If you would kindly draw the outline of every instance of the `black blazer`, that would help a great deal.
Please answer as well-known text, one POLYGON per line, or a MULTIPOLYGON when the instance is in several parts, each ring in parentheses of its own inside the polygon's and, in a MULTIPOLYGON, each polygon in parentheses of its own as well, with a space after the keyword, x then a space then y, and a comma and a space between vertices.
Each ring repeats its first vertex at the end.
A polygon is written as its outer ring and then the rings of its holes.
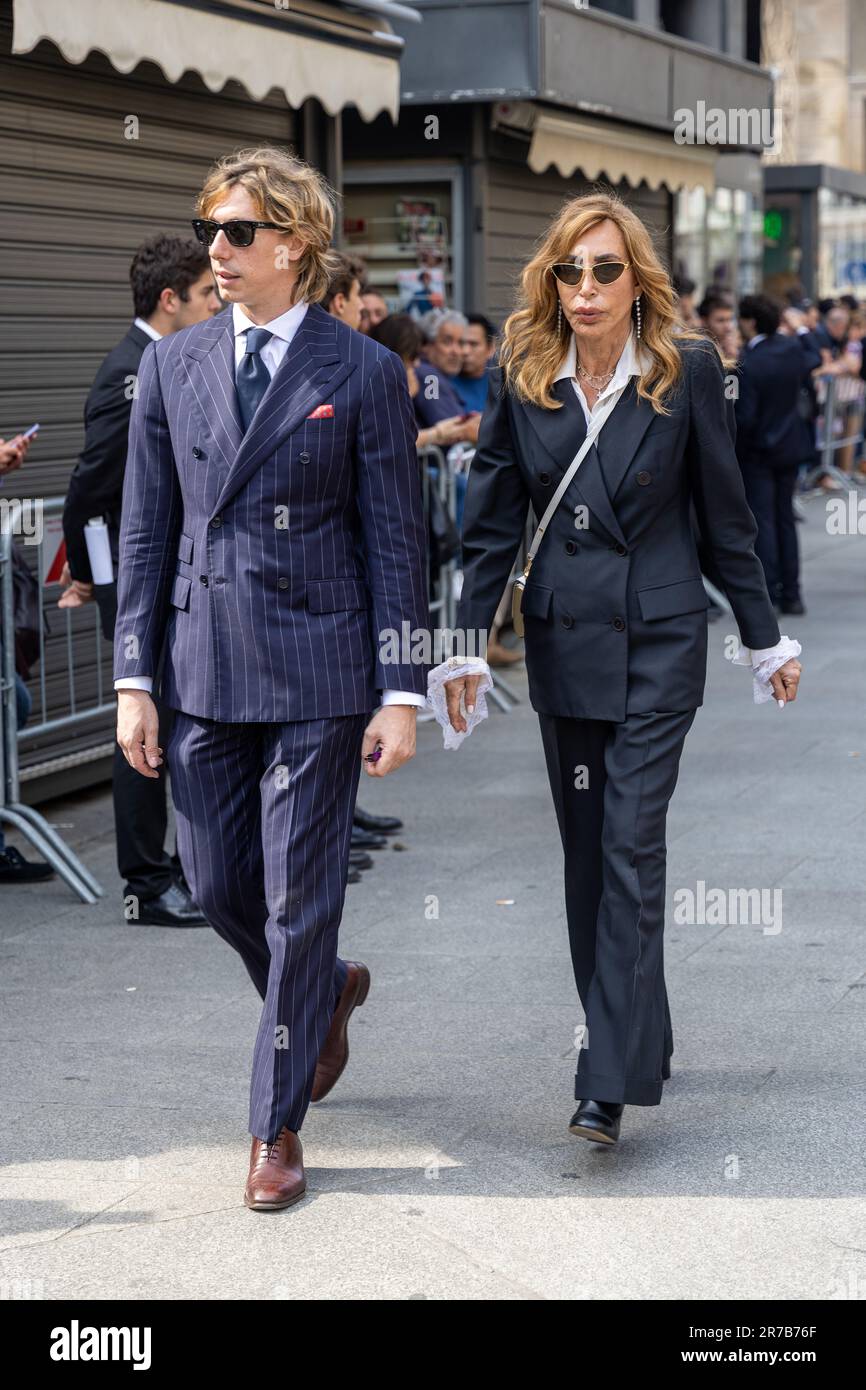
POLYGON ((133 323, 124 337, 106 356, 99 368, 85 405, 85 443, 69 481, 63 516, 63 527, 70 570, 73 578, 89 583, 92 578, 83 527, 92 516, 102 515, 107 523, 115 575, 117 571, 121 503, 132 403, 131 378, 137 378, 141 357, 151 338, 133 323))
POLYGON ((792 467, 811 456, 815 447, 811 430, 800 409, 801 392, 811 386, 811 372, 822 364, 821 352, 809 333, 794 337, 776 333, 744 351, 739 368, 739 396, 736 404, 737 454, 743 467, 762 461, 772 466, 792 467))
MULTIPOLYGON (((760 648, 774 646, 781 636, 754 545, 757 532, 734 449, 734 421, 720 358, 711 344, 682 342, 683 375, 668 404, 671 414, 662 417, 637 396, 632 378, 571 483, 542 541, 523 595, 526 657, 531 705, 546 714, 620 722, 630 713, 690 710, 703 702, 707 645, 706 600, 690 516, 691 501, 733 609, 744 645, 760 648), (588 526, 577 529, 575 507, 588 509, 588 526)), ((552 387, 563 408, 550 410, 520 403, 503 386, 503 371, 496 366, 469 475, 463 525, 463 587, 456 620, 458 630, 490 628, 520 544, 529 502, 539 518, 586 434, 585 419, 570 380, 561 380, 552 387)))

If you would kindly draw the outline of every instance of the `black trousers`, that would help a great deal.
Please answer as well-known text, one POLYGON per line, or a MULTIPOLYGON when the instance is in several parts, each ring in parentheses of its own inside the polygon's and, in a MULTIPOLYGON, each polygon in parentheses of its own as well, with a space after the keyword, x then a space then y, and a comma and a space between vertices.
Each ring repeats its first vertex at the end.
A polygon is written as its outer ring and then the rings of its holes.
POLYGON ((751 457, 742 467, 747 500, 758 526, 755 550, 763 566, 768 590, 772 599, 793 602, 800 599, 798 534, 793 509, 793 502, 799 469, 798 463, 779 467, 751 457))
POLYGON ((660 1104, 663 1083, 670 1075, 673 1035, 663 970, 663 941, 666 865, 665 829, 667 808, 676 784, 683 743, 697 711, 628 715, 622 723, 539 715, 545 756, 565 855, 565 892, 570 945, 577 991, 586 1017, 575 1082, 575 1098, 640 1105, 660 1104))
MULTIPOLYGON (((162 894, 182 872, 176 846, 171 856, 164 849, 167 827, 167 756, 165 752, 158 779, 146 778, 131 768, 117 744, 114 751, 112 776, 118 871, 124 882, 124 897, 135 896, 141 903, 162 894)), ((113 641, 116 613, 116 583, 94 586, 94 595, 99 608, 103 634, 107 640, 113 641)), ((163 704, 157 693, 153 697, 159 716, 159 745, 166 751, 175 711, 163 704)), ((160 658, 152 689, 158 693, 162 675, 162 662, 160 658)))

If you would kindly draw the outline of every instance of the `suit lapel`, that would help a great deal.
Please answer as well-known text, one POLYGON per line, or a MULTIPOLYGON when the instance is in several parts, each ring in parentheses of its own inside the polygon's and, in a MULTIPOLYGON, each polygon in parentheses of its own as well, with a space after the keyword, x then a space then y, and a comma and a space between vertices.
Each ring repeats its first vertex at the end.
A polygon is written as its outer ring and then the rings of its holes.
POLYGON ((242 443, 243 435, 235 384, 234 333, 232 313, 230 308, 211 319, 182 352, 189 381, 203 416, 226 466, 230 468, 242 443))
POLYGON ((613 500, 654 416, 653 408, 637 396, 636 379, 632 376, 602 430, 596 446, 602 472, 609 497, 613 500))
MULTIPOLYGON (((261 401, 246 433, 241 439, 215 507, 218 512, 246 483, 257 469, 298 426, 318 404, 334 391, 355 369, 356 364, 343 358, 337 346, 335 320, 317 304, 311 303, 261 401)), ((234 363, 232 359, 232 384, 234 388, 234 363)))
MULTIPOLYGON (((564 407, 557 412, 524 402, 523 408, 542 445, 555 461, 560 475, 553 481, 559 482, 573 460, 586 436, 586 424, 584 415, 570 379, 564 378, 553 383, 551 390, 564 407)), ((593 444, 584 458, 567 491, 576 493, 587 507, 591 516, 618 541, 623 542, 624 538, 612 507, 601 469, 597 445, 593 444)), ((609 429, 622 399, 605 425, 603 433, 609 429)))

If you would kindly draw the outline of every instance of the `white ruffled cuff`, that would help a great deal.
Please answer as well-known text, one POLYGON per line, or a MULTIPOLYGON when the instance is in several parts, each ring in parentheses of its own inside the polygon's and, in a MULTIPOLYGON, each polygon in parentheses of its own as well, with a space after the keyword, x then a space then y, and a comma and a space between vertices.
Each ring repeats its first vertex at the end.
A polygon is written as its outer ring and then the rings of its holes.
POLYGON ((443 741, 445 750, 457 748, 479 722, 486 718, 488 714, 485 692, 493 686, 493 679, 487 662, 481 658, 452 656, 428 672, 428 702, 437 721, 443 730, 443 741), (444 682, 464 676, 482 675, 478 686, 474 710, 470 713, 465 710, 465 696, 461 701, 461 712, 467 721, 467 730, 461 733, 453 728, 448 717, 444 682))
POLYGON ((731 659, 733 664, 751 666, 753 673, 753 690, 755 703, 764 703, 775 698, 769 678, 791 658, 799 656, 802 650, 800 642, 783 635, 774 647, 766 649, 751 649, 740 645, 737 652, 731 659))

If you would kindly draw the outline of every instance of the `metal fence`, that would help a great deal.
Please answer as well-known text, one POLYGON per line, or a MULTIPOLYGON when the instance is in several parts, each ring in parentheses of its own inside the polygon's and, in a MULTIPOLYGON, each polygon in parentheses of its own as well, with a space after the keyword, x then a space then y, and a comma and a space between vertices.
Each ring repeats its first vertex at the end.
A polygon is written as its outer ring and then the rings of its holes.
POLYGON ((853 463, 864 437, 864 398, 866 394, 866 385, 855 377, 831 376, 819 376, 816 380, 816 393, 820 411, 816 423, 816 450, 819 460, 808 472, 804 480, 804 488, 810 488, 826 476, 848 489, 855 488, 857 480, 837 465, 837 454, 844 449, 850 449, 853 463))
MULTIPOLYGON (((96 604, 87 605, 92 611, 79 618, 76 610, 57 610, 51 621, 64 627, 63 639, 50 642, 55 658, 49 661, 45 619, 46 521, 62 512, 64 498, 39 499, 37 514, 41 524, 32 542, 21 546, 29 565, 35 565, 38 588, 39 673, 37 680, 37 715, 22 731, 17 728, 13 565, 12 544, 17 535, 24 534, 22 503, 4 499, 0 522, 0 721, 0 821, 15 826, 83 901, 91 903, 104 893, 101 886, 43 817, 21 801, 19 755, 21 739, 78 730, 115 707, 114 694, 106 701, 103 644, 96 604), (93 627, 95 657, 84 680, 80 660, 80 646, 73 628, 81 624, 93 627)), ((68 765, 71 754, 62 746, 41 765, 47 772, 68 765)))

